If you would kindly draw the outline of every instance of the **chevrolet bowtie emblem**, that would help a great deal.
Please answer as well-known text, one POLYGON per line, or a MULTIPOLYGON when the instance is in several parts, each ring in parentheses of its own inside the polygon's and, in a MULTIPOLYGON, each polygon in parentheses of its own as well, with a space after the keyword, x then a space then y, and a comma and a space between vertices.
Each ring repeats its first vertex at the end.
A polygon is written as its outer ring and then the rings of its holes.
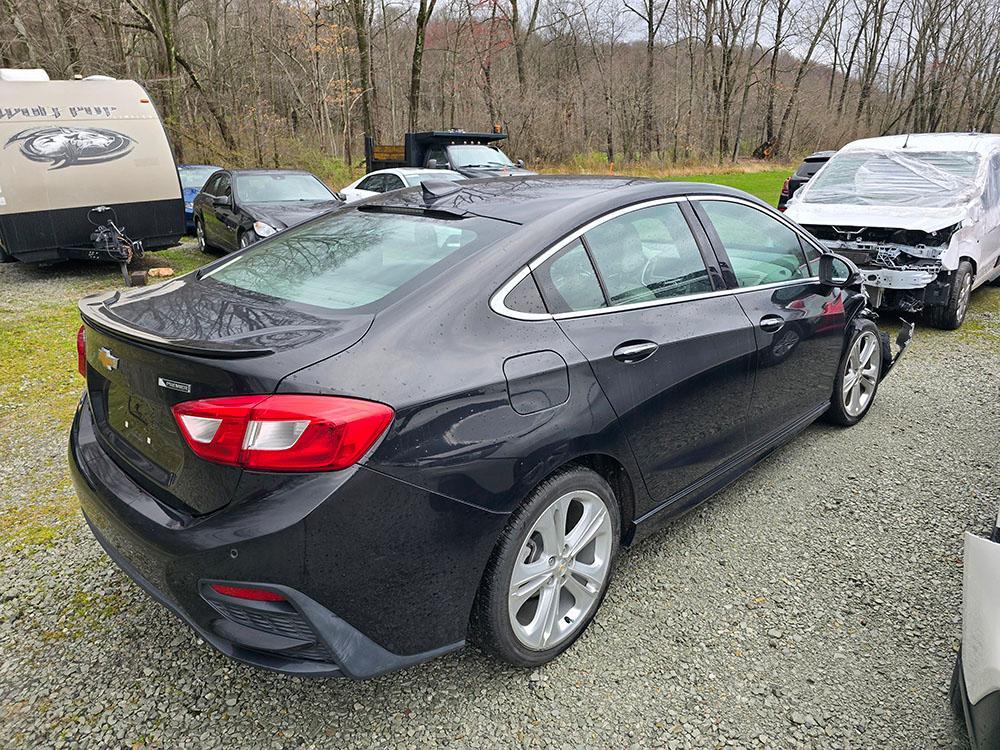
POLYGON ((99 348, 98 359, 107 371, 112 371, 118 368, 119 358, 113 355, 109 349, 105 347, 99 348))

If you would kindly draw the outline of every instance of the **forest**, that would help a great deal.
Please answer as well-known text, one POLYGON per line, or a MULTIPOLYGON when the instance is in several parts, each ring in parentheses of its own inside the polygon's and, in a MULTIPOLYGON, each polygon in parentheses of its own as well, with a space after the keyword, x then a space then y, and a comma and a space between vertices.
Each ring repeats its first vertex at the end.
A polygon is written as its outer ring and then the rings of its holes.
POLYGON ((157 102, 180 161, 311 168, 324 175, 358 170, 365 133, 382 143, 400 143, 405 131, 450 128, 487 131, 498 125, 509 134, 508 154, 532 164, 608 170, 624 164, 677 165, 722 164, 749 159, 786 160, 815 149, 834 148, 861 136, 901 132, 994 129, 1000 100, 1000 2, 989 0, 427 0, 0 0, 0 67, 44 67, 54 79, 97 74, 140 80, 157 102))

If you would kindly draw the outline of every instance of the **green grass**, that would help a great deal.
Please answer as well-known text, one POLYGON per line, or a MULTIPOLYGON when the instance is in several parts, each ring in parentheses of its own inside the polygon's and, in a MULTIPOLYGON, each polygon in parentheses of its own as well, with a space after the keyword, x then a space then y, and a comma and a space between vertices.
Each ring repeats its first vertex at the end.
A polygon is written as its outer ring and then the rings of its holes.
POLYGON ((725 172, 709 174, 696 174, 692 175, 684 174, 667 177, 672 180, 709 183, 723 185, 739 189, 751 194, 766 202, 776 206, 782 184, 789 174, 788 170, 784 169, 760 172, 725 172))

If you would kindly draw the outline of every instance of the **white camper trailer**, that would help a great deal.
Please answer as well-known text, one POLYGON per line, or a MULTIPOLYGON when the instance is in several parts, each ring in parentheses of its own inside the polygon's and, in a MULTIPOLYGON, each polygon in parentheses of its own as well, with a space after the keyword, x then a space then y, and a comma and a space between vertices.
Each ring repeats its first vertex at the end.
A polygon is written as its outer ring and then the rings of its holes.
POLYGON ((99 241, 98 227, 110 219, 146 249, 174 245, 184 232, 183 200, 174 158, 158 114, 146 91, 134 81, 99 78, 50 82, 42 71, 4 71, 0 71, 0 260, 45 261, 72 258, 108 259, 106 242, 99 241))

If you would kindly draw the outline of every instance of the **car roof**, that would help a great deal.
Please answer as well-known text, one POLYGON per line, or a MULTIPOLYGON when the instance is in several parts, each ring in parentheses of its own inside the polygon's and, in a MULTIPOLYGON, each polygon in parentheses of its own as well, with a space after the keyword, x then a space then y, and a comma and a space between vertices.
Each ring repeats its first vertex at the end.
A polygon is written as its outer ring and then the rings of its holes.
POLYGON ((523 225, 550 218, 573 223, 576 218, 597 214, 633 203, 659 198, 699 194, 734 196, 750 200, 763 206, 767 204, 741 191, 719 185, 689 182, 670 182, 645 178, 561 175, 532 175, 532 176, 478 179, 447 183, 449 187, 447 193, 435 198, 425 198, 423 188, 413 188, 381 194, 381 198, 371 199, 365 204, 392 207, 431 209, 486 217, 523 225))
POLYGON ((836 152, 835 150, 825 150, 823 151, 818 151, 810 154, 804 158, 804 162, 821 161, 829 160, 836 152))
POLYGON ((223 168, 214 165, 200 164, 179 164, 178 169, 210 169, 219 170, 223 168))
POLYGON ((398 167, 394 168, 387 168, 375 170, 367 173, 358 180, 363 179, 372 175, 381 174, 396 174, 407 175, 430 174, 461 174, 453 170, 422 167, 398 167))
POLYGON ((893 150, 948 151, 963 151, 990 154, 1000 149, 1000 134, 968 133, 924 133, 922 134, 903 134, 862 139, 850 143, 843 147, 840 151, 867 150, 893 150))

